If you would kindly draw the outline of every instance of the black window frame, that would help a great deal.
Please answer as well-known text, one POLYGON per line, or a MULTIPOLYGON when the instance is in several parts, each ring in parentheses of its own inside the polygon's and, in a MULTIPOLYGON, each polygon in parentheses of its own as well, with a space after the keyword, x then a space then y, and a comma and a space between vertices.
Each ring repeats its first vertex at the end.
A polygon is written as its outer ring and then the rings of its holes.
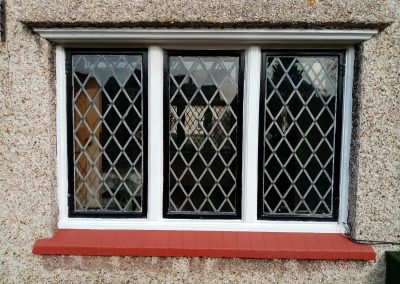
POLYGON ((259 123, 258 172, 257 215, 257 220, 304 221, 338 221, 339 216, 340 194, 341 152, 342 148, 343 112, 343 104, 346 51, 342 49, 310 49, 306 50, 286 49, 261 49, 262 54, 260 88, 259 123), (263 163, 264 159, 264 137, 265 127, 264 123, 266 91, 267 56, 308 56, 312 57, 325 56, 334 56, 338 58, 337 103, 335 117, 335 130, 334 147, 332 196, 333 200, 332 216, 299 216, 295 214, 290 215, 286 213, 280 214, 263 214, 263 204, 264 200, 263 196, 264 186, 264 167, 263 163))
POLYGON ((176 50, 164 49, 163 79, 163 95, 164 99, 163 106, 163 148, 164 154, 163 179, 163 199, 162 204, 163 218, 170 219, 219 219, 223 220, 230 219, 242 219, 242 145, 243 139, 244 89, 245 50, 176 50), (209 213, 205 212, 201 213, 175 213, 168 212, 169 204, 169 185, 170 181, 169 174, 169 134, 169 125, 170 121, 169 112, 170 101, 169 88, 169 58, 172 56, 232 56, 239 57, 238 97, 238 107, 239 111, 237 115, 237 137, 238 141, 237 146, 237 165, 236 188, 236 213, 209 213))
POLYGON ((148 210, 148 121, 148 53, 147 49, 139 48, 80 48, 65 48, 65 55, 66 89, 67 138, 68 175, 68 217, 75 218, 83 217, 86 218, 146 218, 148 210), (142 172, 143 176, 142 195, 142 212, 125 212, 92 210, 90 211, 75 211, 75 185, 74 174, 75 170, 74 161, 73 107, 73 99, 72 79, 72 55, 140 55, 142 58, 142 69, 143 79, 142 84, 143 88, 142 95, 143 110, 142 119, 143 130, 142 135, 142 151, 143 167, 142 172))

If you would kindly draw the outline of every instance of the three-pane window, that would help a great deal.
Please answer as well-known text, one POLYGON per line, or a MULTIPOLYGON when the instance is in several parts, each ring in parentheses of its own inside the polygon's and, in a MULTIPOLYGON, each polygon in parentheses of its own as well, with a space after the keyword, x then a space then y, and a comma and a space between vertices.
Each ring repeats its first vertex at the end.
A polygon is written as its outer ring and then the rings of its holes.
MULTIPOLYGON (((343 53, 337 52, 264 51, 262 55, 261 85, 258 153, 259 151, 257 202, 254 206, 259 219, 337 219, 338 213, 341 116, 342 72, 343 53)), ((163 105, 163 137, 157 137, 163 145, 164 171, 162 193, 164 218, 190 219, 195 218, 242 219, 242 196, 250 193, 242 187, 243 165, 242 141, 244 128, 255 127, 244 122, 244 99, 245 57, 243 51, 180 51, 164 51, 164 80, 163 105)), ((147 159, 147 132, 153 121, 147 122, 148 112, 147 75, 147 52, 143 50, 86 50, 68 49, 66 53, 69 163, 69 213, 71 217, 146 217, 148 208, 147 187, 148 178, 147 159)))

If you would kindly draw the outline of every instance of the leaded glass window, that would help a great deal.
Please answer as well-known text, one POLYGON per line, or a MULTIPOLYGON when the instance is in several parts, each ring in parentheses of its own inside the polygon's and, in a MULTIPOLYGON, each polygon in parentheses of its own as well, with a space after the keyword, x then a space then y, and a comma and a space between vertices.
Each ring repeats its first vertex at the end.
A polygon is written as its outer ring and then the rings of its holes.
POLYGON ((259 190, 259 218, 299 218, 330 219, 337 218, 338 200, 338 186, 340 154, 341 108, 341 85, 342 71, 341 66, 342 54, 336 53, 321 53, 315 52, 311 54, 288 52, 280 52, 276 53, 266 52, 263 56, 263 71, 260 112, 260 138, 259 149, 260 153, 259 190))
POLYGON ((69 208, 71 216, 102 216, 106 215, 117 216, 146 216, 146 166, 145 135, 146 131, 145 116, 146 95, 145 88, 145 53, 141 52, 78 50, 67 50, 68 117, 70 126, 69 139, 70 170, 70 189, 69 208))
POLYGON ((287 50, 258 51, 258 58, 262 57, 262 71, 251 59, 246 69, 251 75, 244 73, 244 52, 236 50, 222 51, 162 51, 164 60, 153 51, 150 63, 157 76, 151 77, 150 97, 152 106, 158 99, 163 106, 163 112, 153 109, 147 114, 147 51, 134 49, 71 49, 66 50, 69 199, 68 199, 69 217, 146 217, 149 205, 149 221, 164 218, 200 218, 257 220, 261 219, 318 220, 334 221, 338 220, 342 119, 342 101, 344 66, 344 52, 311 50, 303 52, 287 50), (164 168, 147 168, 147 115, 151 120, 149 127, 153 153, 158 151, 160 155, 150 157, 151 166, 160 163, 164 168), (246 112, 260 99, 259 142, 255 137, 258 111, 243 122, 243 98, 246 112), (255 147, 259 152, 258 188, 250 181, 257 181, 256 172, 250 173, 252 167, 257 165, 255 147), (155 181, 147 185, 148 169, 155 181), (246 132, 244 153, 242 153, 243 128, 246 132), (147 186, 153 203, 147 205, 147 186), (245 94, 243 88, 245 76, 247 81, 245 94), (242 175, 247 181, 242 189, 242 175), (242 155, 246 158, 242 172, 242 155), (260 79, 261 92, 257 92, 260 79), (242 193, 244 198, 242 217, 242 193), (164 77, 160 76, 164 67, 164 77))
POLYGON ((179 53, 169 52, 166 65, 166 80, 165 126, 165 163, 164 216, 168 217, 233 218, 240 218, 241 192, 241 146, 243 79, 243 66, 241 53, 237 52, 204 53, 194 52, 184 52, 179 53))

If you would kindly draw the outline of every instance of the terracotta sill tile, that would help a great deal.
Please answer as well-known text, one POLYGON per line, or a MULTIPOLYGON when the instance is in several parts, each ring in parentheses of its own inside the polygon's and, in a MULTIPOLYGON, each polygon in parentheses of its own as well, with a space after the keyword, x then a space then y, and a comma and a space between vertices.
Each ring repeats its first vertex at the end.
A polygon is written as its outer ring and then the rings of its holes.
POLYGON ((97 230, 61 229, 50 239, 37 240, 33 248, 33 254, 42 255, 62 255, 113 256, 174 256, 203 257, 252 258, 267 258, 333 260, 375 260, 376 255, 372 247, 368 245, 354 243, 340 234, 330 233, 286 233, 264 232, 225 232, 203 231, 163 231, 127 230, 97 230))

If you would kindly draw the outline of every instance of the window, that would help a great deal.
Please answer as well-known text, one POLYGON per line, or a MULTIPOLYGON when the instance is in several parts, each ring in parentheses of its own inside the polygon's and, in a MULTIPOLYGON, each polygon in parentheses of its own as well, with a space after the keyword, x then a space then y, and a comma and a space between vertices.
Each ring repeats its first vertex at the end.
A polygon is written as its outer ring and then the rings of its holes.
POLYGON ((71 216, 101 217, 112 216, 146 216, 146 186, 147 182, 146 157, 146 120, 144 115, 146 108, 146 53, 141 51, 101 50, 78 50, 70 49, 66 51, 68 92, 69 153, 70 170, 69 211, 71 216))
POLYGON ((198 230, 340 232, 347 220, 348 163, 351 128, 351 96, 354 49, 350 46, 372 37, 374 31, 335 31, 313 30, 306 31, 270 30, 143 30, 139 29, 90 31, 71 29, 36 29, 43 37, 56 42, 57 82, 57 145, 60 215, 59 228, 198 230))
POLYGON ((165 122, 164 149, 165 157, 164 217, 213 218, 240 218, 241 176, 242 101, 243 93, 243 57, 241 52, 224 51, 214 52, 184 52, 166 52, 166 87, 164 116, 165 122))
POLYGON ((314 51, 309 52, 287 51, 264 51, 263 56, 263 78, 260 108, 260 122, 259 198, 259 218, 324 219, 337 219, 338 206, 341 125, 343 62, 343 53, 314 51))
MULTIPOLYGON (((341 135, 342 84, 344 52, 315 50, 301 52, 294 50, 265 50, 260 53, 262 62, 257 79, 261 89, 258 95, 260 104, 258 125, 250 125, 243 120, 249 110, 244 108, 243 100, 252 101, 258 98, 245 97, 244 88, 246 59, 242 50, 197 51, 193 50, 160 50, 163 54, 163 136, 156 139, 163 142, 164 171, 161 177, 152 177, 163 179, 162 197, 163 217, 178 219, 242 219, 242 194, 246 198, 257 196, 253 211, 258 210, 256 219, 337 220, 339 203, 339 174, 341 135), (243 129, 255 128, 259 135, 258 147, 259 161, 253 160, 253 167, 258 169, 258 187, 256 191, 245 191, 241 177, 250 174, 243 169, 242 159, 247 153, 242 151, 243 129)), ((129 49, 66 49, 69 139, 69 173, 70 181, 69 216, 74 217, 147 217, 147 206, 152 207, 147 198, 147 60, 147 50, 129 49)))
POLYGON ((38 240, 33 249, 34 254, 242 257, 318 259, 376 259, 373 249, 345 240, 341 234, 320 234, 346 231, 348 174, 351 128, 351 99, 354 53, 352 46, 372 37, 378 31, 358 30, 175 29, 58 29, 33 29, 44 38, 56 42, 57 90, 57 166, 59 213, 59 230, 51 240, 38 240), (301 234, 286 234, 281 232, 297 232, 301 234), (98 46, 113 48, 99 50, 98 46))

